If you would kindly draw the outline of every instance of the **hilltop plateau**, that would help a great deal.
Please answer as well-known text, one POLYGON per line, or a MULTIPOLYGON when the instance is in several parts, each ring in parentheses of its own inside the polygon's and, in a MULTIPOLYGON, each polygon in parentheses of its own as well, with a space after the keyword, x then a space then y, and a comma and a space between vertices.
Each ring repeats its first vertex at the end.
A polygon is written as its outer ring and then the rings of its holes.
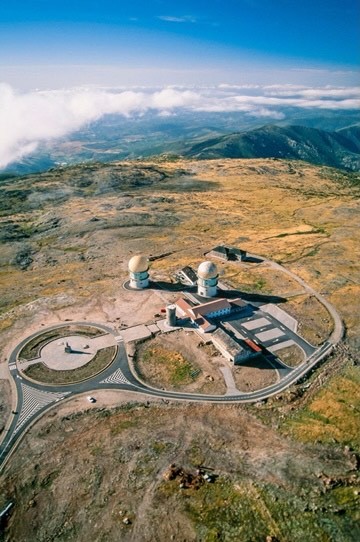
MULTIPOLYGON (((32 332, 54 323, 85 320, 106 324, 120 331, 125 326, 151 320, 164 303, 151 292, 137 294, 123 289, 129 257, 141 251, 150 257, 152 277, 159 281, 174 281, 174 273, 183 265, 197 265, 211 248, 223 242, 280 262, 333 302, 347 326, 345 340, 311 377, 307 386, 298 386, 260 406, 209 405, 156 401, 123 392, 102 392, 91 407, 80 397, 53 409, 30 429, 1 474, 3 490, 1 506, 10 500, 16 503, 2 536, 4 540, 30 541, 61 540, 185 541, 242 540, 324 540, 349 541, 358 539, 359 459, 351 450, 359 447, 359 370, 355 360, 360 341, 360 273, 358 240, 360 177, 352 173, 300 161, 265 159, 173 160, 96 163, 52 169, 45 173, 16 177, 2 175, 0 207, 0 260, 1 432, 12 407, 7 367, 8 356, 17 343, 32 332), (213 469, 216 480, 199 488, 179 489, 178 480, 163 477, 172 462, 193 473, 200 464, 213 469)), ((218 261, 221 279, 243 292, 282 296, 286 311, 299 316, 301 333, 312 343, 321 342, 329 335, 329 315, 291 281, 258 265, 249 269, 218 261)))

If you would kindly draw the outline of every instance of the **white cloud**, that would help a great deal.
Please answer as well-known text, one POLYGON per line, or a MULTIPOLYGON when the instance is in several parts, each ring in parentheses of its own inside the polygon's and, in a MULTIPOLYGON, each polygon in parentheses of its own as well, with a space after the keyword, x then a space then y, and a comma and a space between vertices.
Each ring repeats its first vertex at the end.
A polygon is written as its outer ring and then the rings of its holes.
POLYGON ((274 96, 303 97, 309 99, 317 98, 322 99, 335 98, 333 99, 344 98, 360 98, 360 91, 359 87, 352 87, 340 88, 332 87, 310 88, 303 86, 288 85, 282 86, 280 85, 276 86, 270 86, 264 87, 266 95, 274 96))
POLYGON ((166 88, 149 96, 149 107, 152 108, 161 110, 175 108, 180 107, 184 108, 189 107, 195 107, 200 104, 201 96, 197 93, 193 91, 187 90, 183 90, 181 91, 170 88, 166 88))
POLYGON ((261 86, 257 84, 246 84, 240 85, 234 84, 222 83, 218 85, 218 88, 229 90, 238 89, 257 89, 261 88, 261 86))
POLYGON ((94 121, 107 114, 120 114, 128 117, 133 114, 141 114, 150 109, 161 111, 170 110, 175 108, 196 106, 199 100, 199 95, 187 90, 181 92, 173 89, 165 89, 150 93, 136 91, 109 92, 102 90, 72 89, 74 90, 32 92, 25 94, 16 94, 9 85, 3 84, 0 87, 0 168, 4 168, 9 164, 34 151, 40 142, 61 137, 78 129, 87 123, 94 121))
POLYGON ((24 93, 16 93, 8 84, 0 84, 0 169, 34 152, 40 143, 65 136, 98 119, 107 114, 117 114, 125 116, 141 115, 150 110, 164 116, 176 114, 180 110, 204 112, 240 112, 253 117, 279 119, 284 118, 283 107, 343 110, 360 108, 360 87, 318 87, 314 88, 284 85, 261 87, 254 85, 233 86, 224 84, 218 86, 185 88, 167 87, 160 89, 133 89, 75 88, 67 90, 35 91, 24 93))
POLYGON ((196 23, 197 21, 195 17, 187 15, 188 16, 168 16, 165 15, 161 16, 156 17, 161 20, 166 22, 179 23, 196 23))

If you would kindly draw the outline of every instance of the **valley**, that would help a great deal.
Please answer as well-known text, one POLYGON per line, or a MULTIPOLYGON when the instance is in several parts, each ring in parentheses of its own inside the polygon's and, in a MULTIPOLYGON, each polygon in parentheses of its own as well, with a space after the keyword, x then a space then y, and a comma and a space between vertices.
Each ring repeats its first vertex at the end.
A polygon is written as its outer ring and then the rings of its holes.
POLYGON ((360 116, 357 110, 322 110, 321 115, 314 109, 305 110, 282 106, 273 111, 270 119, 245 114, 240 112, 178 111, 163 116, 154 112, 128 118, 120 115, 107 115, 103 118, 63 137, 39 143, 35 151, 7 167, 4 174, 24 174, 41 172, 55 167, 89 163, 96 161, 107 163, 117 160, 158 160, 159 154, 168 159, 190 158, 211 159, 234 158, 275 158, 295 160, 306 160, 312 163, 336 167, 350 171, 359 171, 359 126, 360 116))

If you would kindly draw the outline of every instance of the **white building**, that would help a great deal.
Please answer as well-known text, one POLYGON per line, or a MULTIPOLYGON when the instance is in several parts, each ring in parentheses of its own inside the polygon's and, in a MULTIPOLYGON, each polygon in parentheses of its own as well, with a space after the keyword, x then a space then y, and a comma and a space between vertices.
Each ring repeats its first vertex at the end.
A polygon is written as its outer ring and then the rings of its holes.
POLYGON ((184 266, 178 273, 178 274, 181 280, 192 286, 194 286, 197 282, 197 275, 193 269, 189 266, 184 266))
POLYGON ((230 302, 226 299, 220 298, 202 304, 196 305, 192 307, 192 312, 194 317, 198 317, 215 318, 223 316, 230 314, 232 310, 232 306, 230 302))
POLYGON ((204 261, 199 265, 197 273, 198 277, 198 295, 205 297, 215 297, 217 294, 218 277, 218 273, 217 266, 212 262, 208 261, 204 261))
POLYGON ((235 365, 239 364, 245 361, 254 356, 254 354, 251 350, 247 348, 242 346, 236 341, 227 333, 223 329, 219 328, 212 334, 211 339, 214 345, 224 357, 230 361, 235 365))
POLYGON ((177 312, 180 317, 190 318, 193 323, 202 331, 206 333, 216 329, 216 323, 209 321, 209 319, 219 318, 238 312, 245 310, 250 306, 242 300, 238 298, 229 301, 229 300, 222 298, 218 298, 199 305, 191 305, 186 299, 182 298, 175 302, 177 312))
POLYGON ((203 316, 194 312, 194 307, 188 303, 188 301, 182 298, 177 300, 175 304, 178 313, 180 317, 190 318, 191 321, 198 327, 201 332, 206 333, 212 331, 216 329, 216 325, 212 323, 203 316))
POLYGON ((142 289, 148 287, 149 283, 149 275, 148 271, 149 267, 148 260, 144 255, 136 255, 131 258, 128 264, 129 271, 130 277, 130 287, 136 289, 142 289))

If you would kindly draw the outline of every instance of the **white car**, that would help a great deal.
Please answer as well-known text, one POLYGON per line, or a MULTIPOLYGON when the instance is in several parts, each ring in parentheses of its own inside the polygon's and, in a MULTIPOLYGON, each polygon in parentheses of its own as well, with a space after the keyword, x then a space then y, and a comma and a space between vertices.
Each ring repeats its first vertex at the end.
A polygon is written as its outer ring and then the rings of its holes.
POLYGON ((96 401, 96 399, 95 398, 91 396, 87 396, 87 400, 91 403, 95 403, 96 401))

